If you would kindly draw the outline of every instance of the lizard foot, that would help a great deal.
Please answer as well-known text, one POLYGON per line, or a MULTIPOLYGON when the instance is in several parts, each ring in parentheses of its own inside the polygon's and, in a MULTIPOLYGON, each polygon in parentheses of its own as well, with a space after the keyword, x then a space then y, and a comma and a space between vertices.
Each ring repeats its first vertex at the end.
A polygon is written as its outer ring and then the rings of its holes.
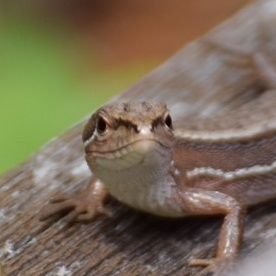
POLYGON ((111 214, 103 205, 103 201, 96 198, 88 198, 84 196, 86 195, 72 196, 73 197, 60 195, 61 196, 56 196, 51 199, 49 204, 42 208, 39 214, 39 219, 42 221, 48 220, 51 217, 55 215, 66 216, 65 219, 67 222, 80 221, 88 221, 93 220, 96 216, 100 215, 104 215, 111 216, 111 214))
POLYGON ((194 259, 189 262, 189 265, 192 266, 201 266, 205 267, 201 272, 196 275, 202 276, 209 275, 220 275, 224 270, 225 272, 226 266, 228 269, 228 267, 231 262, 230 260, 227 260, 219 258, 213 258, 209 259, 194 259))

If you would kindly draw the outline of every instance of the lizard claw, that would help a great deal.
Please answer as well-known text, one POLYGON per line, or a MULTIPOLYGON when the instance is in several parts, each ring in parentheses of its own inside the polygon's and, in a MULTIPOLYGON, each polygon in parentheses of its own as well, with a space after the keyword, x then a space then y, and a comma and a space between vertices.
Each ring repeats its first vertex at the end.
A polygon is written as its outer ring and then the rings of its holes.
POLYGON ((94 209, 89 210, 87 209, 85 213, 80 213, 76 218, 77 221, 88 221, 93 220, 96 216, 101 215, 107 216, 110 217, 112 216, 111 212, 102 206, 99 206, 94 209))

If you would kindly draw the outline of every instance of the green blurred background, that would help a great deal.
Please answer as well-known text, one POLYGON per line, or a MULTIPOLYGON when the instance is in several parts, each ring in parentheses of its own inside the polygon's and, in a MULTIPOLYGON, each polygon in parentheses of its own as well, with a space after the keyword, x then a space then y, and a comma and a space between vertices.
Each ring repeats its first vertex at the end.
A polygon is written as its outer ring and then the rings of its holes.
POLYGON ((23 26, 19 24, 7 24, 1 28, 0 47, 0 59, 1 63, 0 74, 0 124, 1 128, 0 141, 0 173, 20 162, 51 138, 59 134, 76 122, 97 108, 114 94, 125 89, 133 83, 144 70, 137 67, 117 70, 102 70, 95 60, 94 68, 90 67, 89 76, 83 77, 79 76, 80 72, 74 67, 73 60, 68 60, 67 54, 63 53, 66 42, 47 32, 42 33, 30 26, 23 26))
POLYGON ((112 96, 125 90, 149 71, 172 54, 189 40, 193 39, 237 10, 247 0, 222 1, 218 0, 188 1, 120 0, 115 1, 97 0, 36 0, 27 0, 23 1, 11 0, 0 3, 0 168, 0 174, 23 161, 53 137, 57 136, 100 106, 112 96))

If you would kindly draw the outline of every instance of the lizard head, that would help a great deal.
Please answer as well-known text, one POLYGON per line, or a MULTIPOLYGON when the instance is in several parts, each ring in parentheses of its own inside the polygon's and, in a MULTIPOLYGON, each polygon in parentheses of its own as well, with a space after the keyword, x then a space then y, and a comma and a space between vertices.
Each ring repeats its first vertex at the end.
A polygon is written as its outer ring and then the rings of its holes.
POLYGON ((82 136, 85 148, 86 158, 89 165, 93 164, 109 170, 119 170, 126 169, 149 160, 154 163, 154 158, 160 158, 160 155, 165 154, 169 151, 170 145, 172 143, 173 127, 172 120, 166 105, 157 103, 139 102, 123 103, 112 104, 102 107, 92 115, 85 127, 82 136))

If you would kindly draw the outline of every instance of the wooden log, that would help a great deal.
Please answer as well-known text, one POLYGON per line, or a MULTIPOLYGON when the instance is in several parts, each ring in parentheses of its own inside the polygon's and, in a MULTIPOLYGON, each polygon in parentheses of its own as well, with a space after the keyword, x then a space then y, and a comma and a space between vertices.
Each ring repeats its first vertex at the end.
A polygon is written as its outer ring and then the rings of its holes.
MULTIPOLYGON (((192 256, 201 258, 213 256, 221 222, 220 218, 204 219, 193 218, 174 220, 162 219, 134 211, 113 200, 108 206, 113 214, 112 218, 100 218, 93 223, 68 225, 62 218, 50 224, 38 222, 37 213, 50 197, 58 192, 65 192, 72 194, 84 189, 89 180, 90 173, 85 163, 80 135, 83 125, 81 123, 60 137, 51 142, 19 168, 1 178, 0 183, 0 260, 7 275, 164 275, 195 275, 200 269, 188 267, 188 262, 192 256)), ((176 121, 179 108, 184 108, 186 113, 187 128, 196 128, 198 119, 205 119, 218 116, 225 116, 240 104, 245 104, 249 99, 274 86, 265 79, 256 78, 255 69, 248 65, 247 53, 263 53, 269 60, 272 65, 276 65, 276 0, 255 2, 201 39, 189 45, 124 94, 124 100, 141 100, 146 93, 148 99, 165 99, 176 121), (223 50, 209 43, 210 39, 235 47, 242 52, 234 53, 223 50)), ((264 242, 276 237, 275 227, 276 221, 275 205, 257 207, 250 212, 246 225, 242 256, 248 256, 252 250, 264 242)))

